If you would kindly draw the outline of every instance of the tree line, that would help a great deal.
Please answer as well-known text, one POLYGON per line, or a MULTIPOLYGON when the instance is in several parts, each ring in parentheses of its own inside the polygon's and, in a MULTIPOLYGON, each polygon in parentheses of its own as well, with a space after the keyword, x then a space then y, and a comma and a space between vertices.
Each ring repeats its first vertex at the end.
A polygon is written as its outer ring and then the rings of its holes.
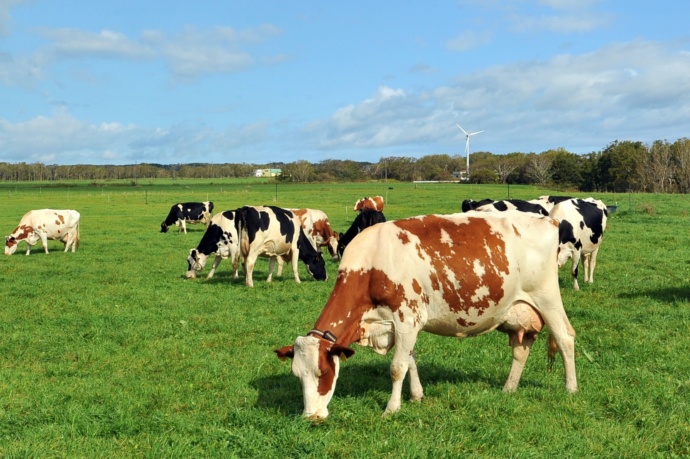
POLYGON ((208 179, 254 177, 256 169, 279 168, 283 173, 274 180, 285 182, 315 182, 383 180, 408 181, 453 181, 478 183, 532 184, 559 189, 586 191, 621 192, 690 193, 690 139, 682 138, 672 143, 660 139, 649 145, 636 141, 614 141, 601 151, 578 155, 561 148, 549 150, 538 154, 517 152, 499 155, 488 152, 471 153, 469 181, 466 172, 466 156, 437 154, 419 157, 383 157, 376 163, 329 159, 316 163, 300 160, 291 163, 243 164, 230 163, 220 164, 203 163, 168 165, 143 163, 130 165, 47 165, 40 163, 12 163, 0 162, 0 182, 39 181, 59 182, 76 180, 97 182, 117 180, 136 185, 142 180, 187 178, 208 179))

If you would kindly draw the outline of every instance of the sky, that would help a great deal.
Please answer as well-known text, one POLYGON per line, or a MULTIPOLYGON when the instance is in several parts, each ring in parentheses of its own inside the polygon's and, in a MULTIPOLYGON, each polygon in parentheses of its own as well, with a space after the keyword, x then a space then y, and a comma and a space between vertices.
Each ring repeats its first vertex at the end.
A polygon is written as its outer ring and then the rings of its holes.
POLYGON ((613 141, 672 142, 690 135, 690 2, 679 0, 550 0, 300 1, 148 0, 105 2, 90 0, 0 0, 0 161, 53 164, 220 163, 267 164, 277 162, 344 160, 375 162, 390 156, 415 157, 442 154, 465 156, 466 138, 457 125, 469 132, 484 131, 470 137, 470 152, 487 151, 495 154, 540 152, 561 148, 579 155, 602 150, 613 141))

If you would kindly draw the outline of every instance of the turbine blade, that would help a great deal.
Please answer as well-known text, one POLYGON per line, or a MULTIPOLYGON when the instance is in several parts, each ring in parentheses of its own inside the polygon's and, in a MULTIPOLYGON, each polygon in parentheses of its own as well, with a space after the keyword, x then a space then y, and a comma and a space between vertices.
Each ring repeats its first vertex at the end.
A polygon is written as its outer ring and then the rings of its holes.
POLYGON ((477 131, 469 134, 469 135, 473 135, 478 134, 485 131, 486 130, 480 130, 482 131, 477 131))
POLYGON ((456 124, 461 130, 465 135, 469 135, 457 122, 456 124))

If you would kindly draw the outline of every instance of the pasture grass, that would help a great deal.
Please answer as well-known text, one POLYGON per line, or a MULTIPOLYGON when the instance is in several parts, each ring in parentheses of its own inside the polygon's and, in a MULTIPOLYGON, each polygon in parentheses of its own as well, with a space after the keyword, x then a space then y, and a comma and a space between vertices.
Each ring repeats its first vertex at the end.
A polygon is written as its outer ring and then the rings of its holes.
POLYGON ((338 264, 327 257, 329 281, 313 282, 300 264, 301 285, 294 282, 289 268, 271 284, 265 282, 267 262, 258 262, 253 290, 232 278, 228 262, 222 262, 214 279, 184 280, 187 253, 203 236, 203 226, 188 226, 189 234, 158 232, 171 204, 191 200, 213 200, 217 212, 249 203, 324 209, 336 230, 345 231, 354 217, 352 206, 359 196, 384 195, 388 220, 429 213, 457 213, 464 198, 532 198, 544 194, 564 194, 532 187, 442 184, 382 183, 281 185, 255 181, 178 181, 174 183, 151 183, 138 186, 17 184, 0 186, 5 218, 2 231, 9 235, 25 212, 39 207, 74 208, 82 212, 81 245, 77 253, 62 253, 61 243, 51 240, 49 256, 37 244, 27 258, 22 245, 13 256, 0 259, 0 458, 105 457, 330 457, 334 458, 555 457, 683 457, 690 454, 690 252, 687 248, 688 196, 603 194, 595 196, 619 208, 610 218, 592 286, 580 280, 581 291, 573 292, 568 269, 560 272, 563 300, 577 334, 576 356, 580 393, 565 393, 561 362, 548 374, 543 338, 536 343, 516 394, 502 393, 511 358, 506 335, 495 333, 461 341, 422 333, 416 347, 425 398, 420 404, 405 400, 398 414, 381 417, 390 393, 389 359, 355 345, 356 355, 344 363, 328 419, 317 424, 301 419, 302 391, 287 362, 280 362, 272 352, 310 330, 333 287, 338 264))

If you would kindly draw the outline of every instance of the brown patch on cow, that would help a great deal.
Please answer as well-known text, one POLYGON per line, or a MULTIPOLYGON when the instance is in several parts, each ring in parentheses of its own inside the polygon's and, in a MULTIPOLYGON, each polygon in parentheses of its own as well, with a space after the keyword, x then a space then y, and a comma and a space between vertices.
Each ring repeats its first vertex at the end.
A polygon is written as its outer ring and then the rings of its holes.
POLYGON ((305 209, 291 209, 292 213, 300 219, 300 221, 301 221, 303 217, 307 212, 307 210, 305 209))
POLYGON ((404 232, 399 232, 398 235, 399 240, 404 244, 406 244, 410 242, 409 236, 408 234, 404 232))
POLYGON ((61 225, 65 223, 65 218, 63 215, 59 214, 55 214, 57 218, 56 222, 55 220, 55 225, 61 225))
POLYGON ((483 218, 470 218, 465 222, 458 223, 437 215, 429 215, 422 218, 394 221, 395 225, 419 238, 417 252, 430 266, 429 278, 434 289, 440 292, 452 311, 469 313, 472 309, 478 314, 500 301, 505 293, 503 289, 503 277, 509 273, 509 262, 506 255, 505 243, 501 235, 493 231, 489 223, 483 218), (455 285, 448 271, 452 273, 460 287, 455 285), (483 272, 475 272, 475 263, 479 265, 483 272), (482 287, 484 295, 475 297, 482 287))
POLYGON ((18 242, 19 241, 26 239, 30 234, 34 232, 34 228, 32 226, 28 225, 20 225, 14 230, 12 234, 18 242))
POLYGON ((514 226, 516 225, 512 225, 513 230, 516 235, 516 236, 521 237, 521 235, 517 227, 514 226))
POLYGON ((328 352, 333 344, 325 340, 319 340, 318 366, 320 373, 318 380, 319 380, 318 387, 318 393, 323 396, 327 394, 332 389, 335 377, 335 366, 334 357, 328 352))

